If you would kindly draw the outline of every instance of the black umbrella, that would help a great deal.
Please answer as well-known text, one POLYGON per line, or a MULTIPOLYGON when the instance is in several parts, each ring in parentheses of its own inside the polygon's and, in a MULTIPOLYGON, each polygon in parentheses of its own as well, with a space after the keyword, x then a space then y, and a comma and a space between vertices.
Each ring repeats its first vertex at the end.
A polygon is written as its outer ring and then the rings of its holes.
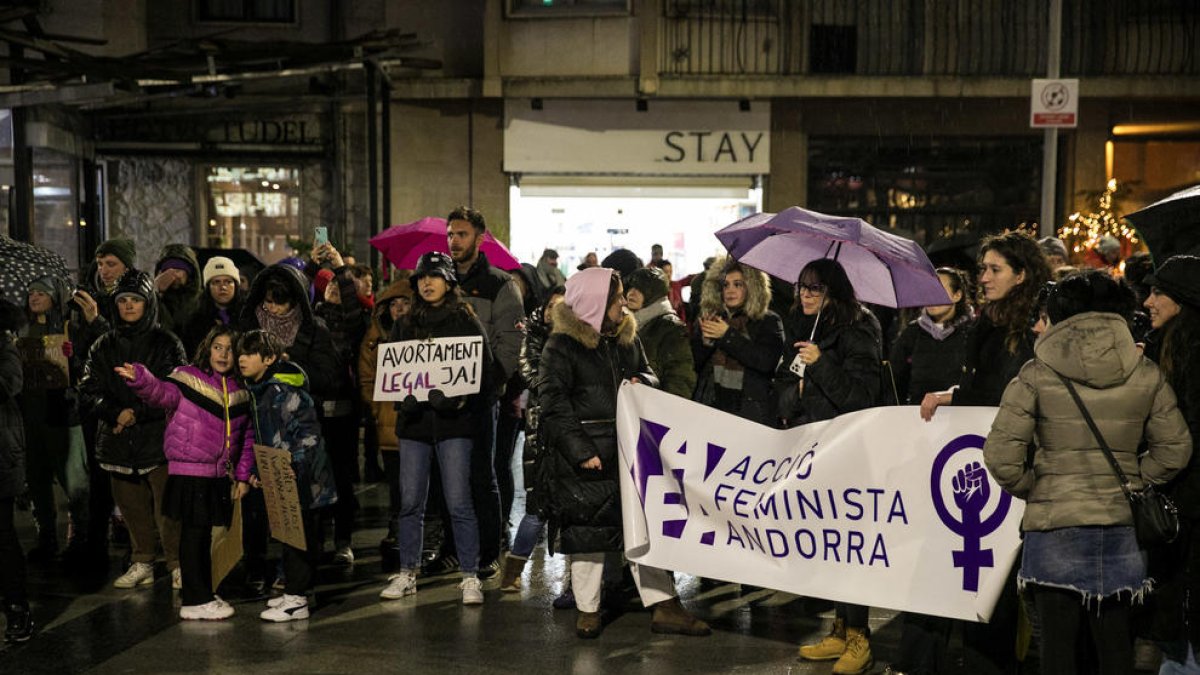
POLYGON ((1182 190, 1124 217, 1132 223, 1149 250, 1156 267, 1175 255, 1196 252, 1200 247, 1200 184, 1182 190))
POLYGON ((15 240, 0 233, 0 296, 22 306, 26 303, 27 294, 26 290, 28 283, 45 276, 56 276, 66 280, 70 278, 64 258, 53 251, 28 243, 15 240))
POLYGON ((212 248, 192 247, 197 257, 201 271, 210 258, 220 256, 226 257, 232 260, 234 264, 247 278, 251 280, 262 270, 267 266, 254 254, 248 250, 237 248, 212 248))

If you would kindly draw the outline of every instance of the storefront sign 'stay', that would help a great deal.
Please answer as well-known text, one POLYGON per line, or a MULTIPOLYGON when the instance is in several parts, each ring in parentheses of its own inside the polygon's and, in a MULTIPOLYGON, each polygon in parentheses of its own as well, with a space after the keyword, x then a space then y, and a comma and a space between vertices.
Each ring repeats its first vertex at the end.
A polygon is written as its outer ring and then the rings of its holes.
POLYGON ((740 162, 751 163, 755 161, 755 152, 765 136, 764 132, 751 133, 741 132, 681 131, 675 130, 665 134, 663 142, 667 149, 662 157, 663 161, 674 163, 688 161, 738 164, 740 162))

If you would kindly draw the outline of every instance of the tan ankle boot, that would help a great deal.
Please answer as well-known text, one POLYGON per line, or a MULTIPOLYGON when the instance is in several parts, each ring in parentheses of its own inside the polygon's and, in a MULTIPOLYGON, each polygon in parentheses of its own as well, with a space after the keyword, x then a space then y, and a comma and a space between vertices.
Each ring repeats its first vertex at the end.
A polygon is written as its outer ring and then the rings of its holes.
POLYGON ((700 620, 684 609, 677 596, 670 599, 654 604, 651 628, 652 632, 663 634, 674 634, 692 636, 707 636, 711 634, 711 629, 704 621, 700 620))
POLYGON ((843 619, 835 619, 830 633, 816 643, 799 647, 799 657, 808 660, 819 661, 840 659, 847 647, 847 633, 843 619))
POLYGON ((868 638, 861 629, 847 628, 847 632, 845 651, 834 665, 832 672, 836 675, 856 675, 867 672, 873 665, 873 659, 868 638))
POLYGON ((528 558, 514 555, 510 553, 506 555, 500 582, 500 589, 504 592, 519 592, 522 587, 520 576, 528 559, 528 558))

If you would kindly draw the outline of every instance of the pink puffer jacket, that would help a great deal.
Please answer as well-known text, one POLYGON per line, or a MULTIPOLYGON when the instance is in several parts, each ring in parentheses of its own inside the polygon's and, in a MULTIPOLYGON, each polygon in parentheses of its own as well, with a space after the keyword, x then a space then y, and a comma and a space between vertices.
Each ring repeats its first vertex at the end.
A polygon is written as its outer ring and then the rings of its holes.
POLYGON ((140 364, 135 364, 136 377, 126 383, 148 405, 171 410, 164 437, 163 447, 168 463, 169 474, 210 478, 225 477, 231 448, 236 460, 235 479, 248 482, 254 464, 253 448, 255 437, 250 416, 251 406, 249 392, 241 388, 233 378, 207 373, 192 365, 177 367, 165 381, 157 379, 140 364))

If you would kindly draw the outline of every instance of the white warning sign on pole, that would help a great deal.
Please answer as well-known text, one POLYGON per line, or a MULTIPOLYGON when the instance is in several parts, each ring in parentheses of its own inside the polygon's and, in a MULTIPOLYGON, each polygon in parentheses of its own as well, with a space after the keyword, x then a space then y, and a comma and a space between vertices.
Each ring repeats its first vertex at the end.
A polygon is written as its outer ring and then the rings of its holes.
POLYGON ((1034 128, 1075 128, 1078 122, 1078 79, 1033 79, 1032 84, 1030 125, 1034 128))

